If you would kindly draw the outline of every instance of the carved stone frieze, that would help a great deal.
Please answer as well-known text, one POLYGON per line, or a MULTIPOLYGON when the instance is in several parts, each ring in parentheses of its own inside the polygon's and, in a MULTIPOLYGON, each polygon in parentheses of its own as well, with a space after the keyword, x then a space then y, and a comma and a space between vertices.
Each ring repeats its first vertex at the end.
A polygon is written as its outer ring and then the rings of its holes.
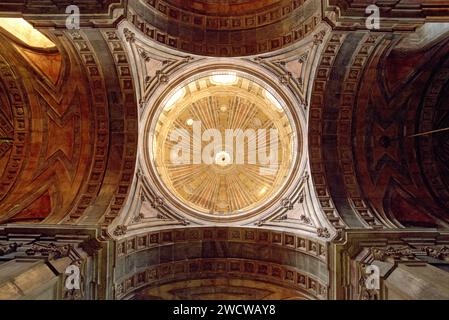
POLYGON ((116 236, 122 236, 126 234, 127 230, 127 226, 122 225, 118 225, 115 229, 113 233, 116 236))
POLYGON ((449 247, 447 246, 436 246, 430 247, 432 246, 428 246, 422 249, 427 255, 436 259, 445 260, 445 261, 449 261, 449 247))
POLYGON ((372 248, 371 251, 374 259, 382 261, 411 261, 416 260, 416 256, 411 248, 407 247, 389 247, 385 248, 372 248))
POLYGON ((40 256, 45 257, 49 259, 58 259, 69 256, 71 249, 72 251, 72 246, 68 244, 64 244, 58 245, 54 243, 45 244, 47 243, 34 242, 30 248, 26 249, 25 253, 29 256, 40 256))

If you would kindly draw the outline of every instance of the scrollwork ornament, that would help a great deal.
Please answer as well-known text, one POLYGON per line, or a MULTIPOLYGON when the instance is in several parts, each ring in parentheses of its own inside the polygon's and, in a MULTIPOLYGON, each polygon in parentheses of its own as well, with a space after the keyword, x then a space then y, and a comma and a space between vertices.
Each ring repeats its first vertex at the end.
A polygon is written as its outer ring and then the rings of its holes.
POLYGON ((443 247, 427 247, 423 248, 423 251, 425 251, 427 255, 436 259, 442 260, 449 261, 449 247, 445 246, 441 246, 443 247))
POLYGON ((57 245, 53 243, 46 244, 44 243, 33 243, 30 248, 25 251, 28 256, 38 256, 47 257, 50 259, 57 259, 69 256, 72 246, 67 244, 61 245, 57 245))
POLYGON ((397 248, 393 247, 389 247, 385 249, 383 248, 371 248, 371 252, 375 260, 396 262, 397 261, 407 261, 416 260, 416 256, 413 252, 409 247, 401 247, 397 248))

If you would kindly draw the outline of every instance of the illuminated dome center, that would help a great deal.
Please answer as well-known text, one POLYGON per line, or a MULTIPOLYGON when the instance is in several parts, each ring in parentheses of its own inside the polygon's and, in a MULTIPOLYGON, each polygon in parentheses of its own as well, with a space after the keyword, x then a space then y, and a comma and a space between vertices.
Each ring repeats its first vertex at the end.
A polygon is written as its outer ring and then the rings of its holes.
POLYGON ((249 78, 230 73, 225 73, 200 77, 176 89, 163 101, 163 109, 158 118, 154 129, 152 157, 158 177, 169 193, 185 206, 199 213, 216 216, 233 216, 243 214, 249 210, 262 206, 281 189, 289 174, 293 159, 294 135, 282 101, 276 97, 274 91, 259 84, 249 78))

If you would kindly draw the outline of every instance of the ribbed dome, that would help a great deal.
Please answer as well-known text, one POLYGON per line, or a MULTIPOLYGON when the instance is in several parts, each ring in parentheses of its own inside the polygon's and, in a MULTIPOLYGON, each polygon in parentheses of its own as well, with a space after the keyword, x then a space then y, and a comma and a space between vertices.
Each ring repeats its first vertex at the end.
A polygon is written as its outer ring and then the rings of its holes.
POLYGON ((278 190, 287 177, 292 161, 293 136, 289 121, 281 105, 273 95, 257 84, 247 79, 230 75, 220 75, 199 79, 176 91, 165 103, 165 108, 158 121, 153 146, 157 171, 161 179, 174 196, 193 209, 206 213, 217 215, 234 215, 262 204, 278 190), (195 149, 195 132, 200 132, 199 139, 202 140, 195 149), (173 152, 185 161, 181 163, 174 163, 173 152), (210 147, 214 141, 219 143, 217 148, 210 147), (264 156, 273 156, 269 164, 264 156))

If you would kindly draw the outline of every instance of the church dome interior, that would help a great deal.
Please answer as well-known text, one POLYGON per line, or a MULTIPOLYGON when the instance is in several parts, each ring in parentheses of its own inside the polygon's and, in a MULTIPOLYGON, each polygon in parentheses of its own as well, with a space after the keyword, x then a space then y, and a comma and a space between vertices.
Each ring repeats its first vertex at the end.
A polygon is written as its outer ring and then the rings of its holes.
POLYGON ((178 0, 36 1, 15 0, 0 3, 0 300, 449 300, 449 1, 434 0, 421 3, 411 0, 381 2, 356 0, 178 0))
POLYGON ((238 76, 236 72, 228 71, 219 72, 215 71, 210 75, 198 78, 175 88, 162 103, 156 122, 147 130, 153 134, 149 138, 149 154, 158 177, 175 198, 182 199, 182 203, 203 214, 231 218, 263 205, 282 188, 290 174, 296 155, 297 136, 293 130, 283 102, 274 96, 270 87, 264 88, 249 77, 238 76), (172 154, 174 145, 180 147, 178 151, 181 163, 177 163, 172 154), (212 133, 208 140, 204 139, 204 132, 208 131, 212 133), (270 150, 271 143, 275 148, 275 154, 270 150), (197 149, 194 144, 195 139, 199 140, 197 149), (186 149, 189 154, 182 154, 186 149))

